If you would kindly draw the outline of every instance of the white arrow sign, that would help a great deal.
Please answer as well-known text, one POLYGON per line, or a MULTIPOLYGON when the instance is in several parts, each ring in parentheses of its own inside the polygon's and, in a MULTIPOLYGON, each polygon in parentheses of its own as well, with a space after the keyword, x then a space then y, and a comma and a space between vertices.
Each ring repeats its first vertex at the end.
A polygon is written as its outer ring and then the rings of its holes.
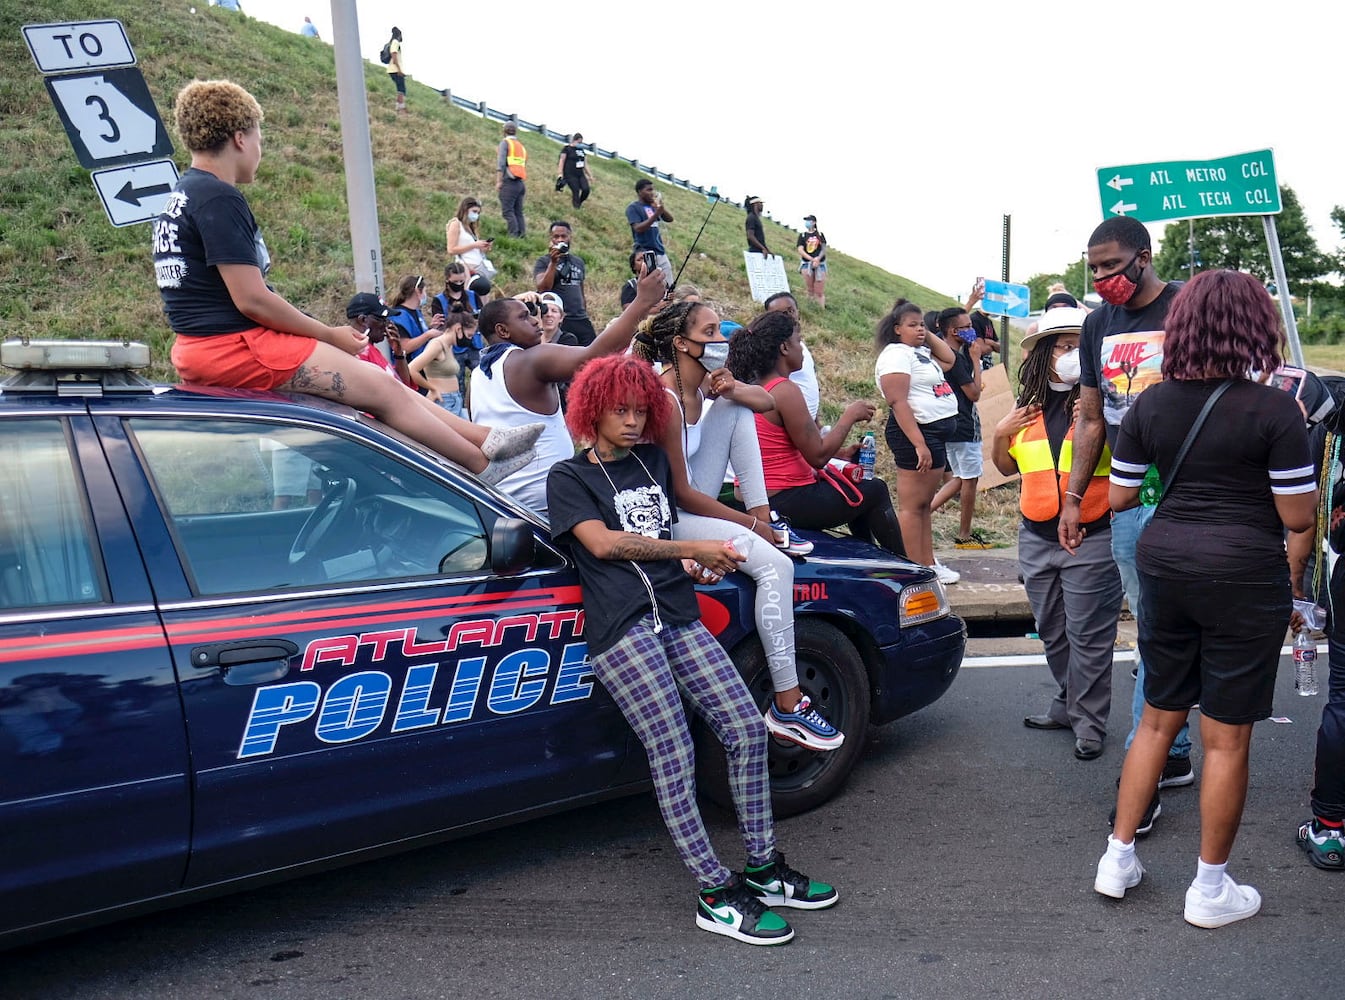
POLYGON ((93 171, 92 178, 110 220, 114 226, 122 227, 153 220, 163 211, 164 206, 178 179, 178 172, 173 160, 163 160, 93 171))
POLYGON ((1112 214, 1125 216, 1128 212, 1134 212, 1138 208, 1137 204, 1127 203, 1121 200, 1111 207, 1110 211, 1112 214))
POLYGON ((1120 192, 1122 187, 1131 185, 1135 182, 1129 177, 1123 178, 1118 174, 1107 181, 1107 185, 1120 192))
POLYGON ((94 160, 103 161, 134 155, 151 155, 155 149, 158 136, 158 120, 135 106, 128 97, 101 75, 52 79, 49 85, 61 103, 63 111, 78 132, 81 140, 94 160))

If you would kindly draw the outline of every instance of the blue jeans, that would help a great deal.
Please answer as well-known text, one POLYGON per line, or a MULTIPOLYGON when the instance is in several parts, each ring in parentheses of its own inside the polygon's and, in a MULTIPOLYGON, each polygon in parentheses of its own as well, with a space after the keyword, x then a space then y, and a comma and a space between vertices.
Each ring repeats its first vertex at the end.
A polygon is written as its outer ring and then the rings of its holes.
POLYGON ((463 394, 460 392, 442 392, 438 405, 442 408, 455 415, 459 416, 463 416, 463 394))
MULTIPOLYGON (((1122 585, 1131 614, 1137 622, 1143 617, 1143 607, 1140 580, 1135 564, 1136 548, 1140 535, 1152 519, 1156 508, 1138 506, 1127 510, 1114 513, 1111 525, 1111 541, 1113 557, 1121 577, 1122 585)), ((1145 704, 1144 695, 1145 670, 1142 658, 1137 649, 1136 660, 1138 671, 1132 701, 1132 727, 1125 741, 1125 748, 1129 749, 1137 731, 1145 704)), ((1184 723, 1168 753, 1173 757, 1189 757, 1191 750, 1189 723, 1184 723)))

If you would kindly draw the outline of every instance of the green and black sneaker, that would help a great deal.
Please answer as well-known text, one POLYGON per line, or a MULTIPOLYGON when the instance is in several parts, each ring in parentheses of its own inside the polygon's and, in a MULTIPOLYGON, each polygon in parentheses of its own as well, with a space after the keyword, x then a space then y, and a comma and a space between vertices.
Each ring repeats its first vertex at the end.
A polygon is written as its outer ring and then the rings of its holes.
POLYGON ((837 890, 829 884, 814 881, 787 865, 783 855, 777 851, 772 862, 762 866, 747 866, 744 873, 744 882, 766 906, 780 906, 804 909, 822 909, 835 905, 839 898, 837 890))
POLYGON ((789 942, 795 936, 792 927, 782 918, 770 912, 754 893, 744 883, 741 877, 735 873, 727 884, 699 892, 697 907, 697 925, 704 930, 731 937, 752 945, 777 945, 789 942))
POLYGON ((1298 844, 1307 854, 1310 861, 1314 866, 1326 870, 1345 870, 1345 835, 1340 827, 1326 827, 1314 818, 1300 825, 1297 837, 1298 844))

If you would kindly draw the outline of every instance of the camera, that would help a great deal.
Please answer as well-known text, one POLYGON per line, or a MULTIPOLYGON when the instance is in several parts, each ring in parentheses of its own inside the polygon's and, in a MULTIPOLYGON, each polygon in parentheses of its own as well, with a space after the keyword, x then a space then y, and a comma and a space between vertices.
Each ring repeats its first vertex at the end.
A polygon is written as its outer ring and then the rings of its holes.
POLYGON ((643 262, 646 275, 651 274, 658 268, 656 251, 646 250, 641 253, 641 258, 643 262))
POLYGON ((560 242, 553 247, 562 255, 565 255, 569 253, 570 247, 569 242, 560 242))

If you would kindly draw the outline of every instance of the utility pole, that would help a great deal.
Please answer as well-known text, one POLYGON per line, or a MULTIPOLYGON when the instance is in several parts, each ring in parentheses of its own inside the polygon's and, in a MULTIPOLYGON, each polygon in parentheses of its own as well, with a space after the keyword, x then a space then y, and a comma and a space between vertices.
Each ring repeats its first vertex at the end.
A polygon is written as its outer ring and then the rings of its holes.
POLYGON ((331 0, 334 48, 349 216, 354 260, 355 290, 372 292, 381 296, 384 290, 381 245, 377 212, 364 66, 360 48, 356 0, 331 0))

